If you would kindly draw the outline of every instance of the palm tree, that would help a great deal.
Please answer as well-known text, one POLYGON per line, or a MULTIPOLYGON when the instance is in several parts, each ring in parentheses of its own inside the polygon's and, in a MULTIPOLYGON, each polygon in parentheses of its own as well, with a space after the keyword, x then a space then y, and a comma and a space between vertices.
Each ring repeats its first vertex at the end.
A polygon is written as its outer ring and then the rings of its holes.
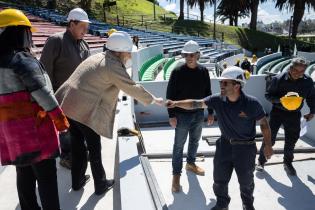
MULTIPOLYGON (((184 20, 184 6, 185 0, 180 0, 180 13, 178 19, 179 20, 184 20)), ((176 2, 176 0, 166 0, 169 2, 174 2, 172 1, 176 2)))
POLYGON ((204 14, 205 4, 211 1, 212 0, 187 0, 188 5, 192 8, 197 5, 199 5, 200 10, 201 22, 204 22, 204 14))
POLYGON ((249 5, 251 13, 250 29, 255 30, 256 30, 257 23, 258 9, 259 3, 263 3, 267 1, 268 0, 249 0, 249 5))
POLYGON ((89 14, 91 13, 92 0, 80 0, 80 7, 84 10, 89 14))
POLYGON ((229 19, 229 23, 231 26, 233 25, 237 26, 238 24, 238 18, 240 18, 247 17, 249 13, 249 8, 248 1, 244 0, 221 0, 221 1, 218 7, 217 12, 221 18, 221 19, 223 22, 228 19, 229 19))
POLYGON ((281 11, 285 8, 289 10, 292 10, 293 8, 293 18, 292 37, 294 39, 296 39, 297 34, 298 30, 298 27, 304 15, 304 12, 306 7, 309 9, 315 9, 315 0, 275 0, 276 2, 276 7, 281 11))
POLYGON ((178 20, 184 20, 184 5, 185 1, 184 3, 185 0, 180 0, 180 14, 178 20))

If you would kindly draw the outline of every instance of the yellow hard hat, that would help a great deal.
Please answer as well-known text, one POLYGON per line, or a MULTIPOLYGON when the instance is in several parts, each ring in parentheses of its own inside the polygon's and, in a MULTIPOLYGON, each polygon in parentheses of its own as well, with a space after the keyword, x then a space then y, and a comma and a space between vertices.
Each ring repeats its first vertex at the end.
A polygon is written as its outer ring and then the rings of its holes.
POLYGON ((31 24, 31 23, 27 17, 26 17, 22 11, 15 9, 5 9, 0 12, 0 28, 4 27, 13 26, 26 26, 30 27, 32 32, 34 32, 37 30, 31 24))
POLYGON ((116 29, 110 29, 107 33, 109 37, 112 33, 118 32, 117 31, 116 29))
POLYGON ((286 95, 280 98, 280 103, 281 101, 282 106, 288 110, 293 111, 297 109, 301 106, 303 100, 302 96, 301 98, 298 93, 294 92, 288 92, 286 95))

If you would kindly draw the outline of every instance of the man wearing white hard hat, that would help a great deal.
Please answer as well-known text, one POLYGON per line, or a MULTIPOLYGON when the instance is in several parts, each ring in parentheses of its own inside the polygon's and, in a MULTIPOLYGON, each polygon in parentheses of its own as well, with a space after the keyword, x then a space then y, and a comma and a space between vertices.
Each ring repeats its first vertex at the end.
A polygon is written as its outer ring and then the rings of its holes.
POLYGON ((216 143, 216 150, 214 158, 214 167, 213 176, 214 180, 213 189, 217 199, 216 205, 211 210, 227 210, 230 200, 228 193, 228 185, 234 168, 239 181, 242 201, 244 210, 255 210, 253 205, 254 199, 253 195, 254 187, 254 176, 253 174, 255 166, 256 148, 255 138, 256 132, 256 120, 260 123, 261 130, 264 138, 264 154, 266 158, 270 158, 273 152, 271 144, 271 134, 268 122, 265 116, 265 112, 257 99, 252 96, 245 94, 242 89, 246 82, 246 73, 241 68, 233 66, 224 70, 220 78, 220 93, 212 95, 200 100, 192 100, 190 99, 178 101, 167 101, 168 108, 177 107, 189 110, 211 107, 215 110, 221 132, 221 136, 216 143))
MULTIPOLYGON (((183 149, 189 133, 189 146, 188 146, 186 170, 190 171, 198 175, 204 175, 204 170, 195 164, 197 150, 201 135, 204 118, 204 110, 203 108, 192 110, 187 110, 179 108, 168 108, 169 122, 172 127, 175 128, 175 137, 174 141, 172 163, 173 168, 172 175, 173 173, 172 190, 174 192, 180 192, 180 176, 182 171, 183 159, 183 149)), ((211 94, 211 90, 210 79, 208 71, 204 66, 197 63, 200 56, 200 51, 198 43, 193 40, 186 42, 182 50, 182 55, 185 59, 185 63, 178 67, 172 72, 168 83, 167 92, 167 99, 173 100, 192 99, 202 99, 211 94)), ((213 120, 213 116, 212 115, 213 111, 210 107, 208 110, 208 124, 212 124, 213 120)))
MULTIPOLYGON (((87 32, 90 21, 86 12, 80 8, 75 8, 69 12, 67 17, 68 25, 66 30, 67 31, 55 34, 48 38, 43 49, 40 61, 44 65, 52 83, 55 92, 70 76, 79 64, 89 56, 90 54, 88 43, 82 39, 87 32)), ((71 169, 70 146, 70 140, 69 133, 65 133, 60 135, 61 150, 60 165, 67 168, 71 169)))
POLYGON ((163 99, 155 97, 140 85, 135 83, 130 77, 126 71, 126 67, 131 63, 131 52, 134 50, 132 40, 128 33, 121 31, 117 31, 110 36, 107 41, 106 46, 108 50, 105 52, 93 55, 81 63, 67 81, 60 87, 56 93, 56 97, 70 122, 70 130, 72 135, 73 133, 76 141, 71 141, 72 147, 72 166, 71 170, 72 178, 72 186, 73 190, 78 190, 82 188, 89 179, 89 175, 85 175, 87 167, 87 150, 89 153, 89 157, 91 169, 94 181, 95 194, 99 195, 104 193, 113 186, 115 180, 108 180, 103 167, 101 155, 101 136, 112 138, 115 113, 118 99, 118 94, 120 90, 133 97, 145 105, 154 104, 163 105, 163 99))

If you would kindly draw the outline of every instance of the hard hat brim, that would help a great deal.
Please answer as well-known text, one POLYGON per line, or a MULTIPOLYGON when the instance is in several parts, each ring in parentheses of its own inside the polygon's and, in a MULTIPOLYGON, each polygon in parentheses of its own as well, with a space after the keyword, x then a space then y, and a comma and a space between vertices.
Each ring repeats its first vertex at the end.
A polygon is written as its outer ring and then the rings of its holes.
POLYGON ((217 78, 219 81, 226 80, 231 80, 245 84, 245 81, 239 80, 239 79, 224 77, 219 77, 217 78))
POLYGON ((86 23, 90 23, 92 22, 88 20, 84 20, 72 19, 67 19, 67 22, 74 21, 84 22, 86 23))

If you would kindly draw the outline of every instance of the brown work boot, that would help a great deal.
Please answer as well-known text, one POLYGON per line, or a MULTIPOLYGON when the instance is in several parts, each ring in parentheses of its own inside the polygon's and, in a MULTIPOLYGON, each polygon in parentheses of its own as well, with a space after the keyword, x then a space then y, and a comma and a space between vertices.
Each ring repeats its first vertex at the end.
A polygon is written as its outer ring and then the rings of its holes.
POLYGON ((176 192, 175 193, 180 191, 180 175, 173 175, 172 186, 172 192, 176 192))
POLYGON ((203 176, 205 175, 205 173, 204 169, 200 168, 200 167, 193 163, 192 164, 188 163, 186 163, 186 170, 189 171, 190 171, 198 175, 203 176))

